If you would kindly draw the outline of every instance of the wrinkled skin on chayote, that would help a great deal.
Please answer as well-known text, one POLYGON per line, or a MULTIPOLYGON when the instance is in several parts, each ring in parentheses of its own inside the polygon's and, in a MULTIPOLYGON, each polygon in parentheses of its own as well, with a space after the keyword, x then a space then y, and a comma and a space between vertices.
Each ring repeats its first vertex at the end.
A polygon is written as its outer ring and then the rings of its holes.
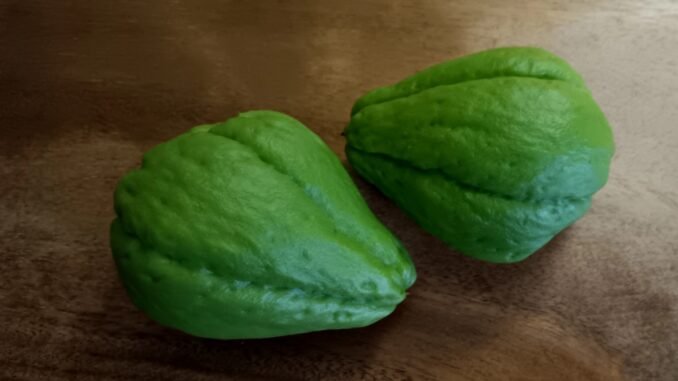
POLYGON ((270 111, 256 111, 242 114, 223 123, 201 126, 156 147, 144 155, 142 167, 127 174, 120 182, 115 193, 116 218, 111 227, 111 245, 121 279, 135 304, 158 322, 198 336, 223 339, 271 337, 311 331, 365 326, 385 317, 404 299, 406 289, 415 281, 415 271, 408 255, 399 242, 372 214, 337 158, 317 136, 292 117, 270 111))
POLYGON ((607 121, 581 78, 566 62, 550 53, 536 48, 502 48, 474 54, 428 68, 394 85, 377 89, 361 97, 354 105, 351 120, 346 130, 348 159, 356 170, 404 209, 424 228, 467 255, 487 261, 504 263, 520 261, 544 245, 563 229, 582 216, 590 206, 592 195, 606 183, 614 147, 612 133, 607 121))

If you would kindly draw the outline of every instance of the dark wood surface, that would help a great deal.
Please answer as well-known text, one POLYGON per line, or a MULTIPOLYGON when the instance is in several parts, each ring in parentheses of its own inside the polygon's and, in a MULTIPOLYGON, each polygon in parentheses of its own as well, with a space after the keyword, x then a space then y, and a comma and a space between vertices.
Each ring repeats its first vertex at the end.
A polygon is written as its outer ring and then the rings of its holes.
POLYGON ((678 380, 678 39, 678 2, 669 0, 531 1, 220 1, 48 1, 0 0, 0 379, 109 380, 260 380, 678 380), (373 188, 355 179, 375 212, 405 243, 417 265, 419 277, 408 298, 393 315, 371 327, 266 340, 221 342, 194 338, 156 325, 131 305, 118 281, 108 245, 108 226, 113 216, 112 195, 118 177, 139 163, 142 152, 196 124, 222 120, 249 109, 273 109, 292 114, 318 133, 343 158, 343 131, 353 100, 371 87, 387 84, 434 63, 484 48, 525 44, 545 47, 568 59, 583 74, 614 128, 618 148, 608 185, 595 198, 590 213, 525 262, 510 266, 491 265, 464 258, 424 232, 373 188))

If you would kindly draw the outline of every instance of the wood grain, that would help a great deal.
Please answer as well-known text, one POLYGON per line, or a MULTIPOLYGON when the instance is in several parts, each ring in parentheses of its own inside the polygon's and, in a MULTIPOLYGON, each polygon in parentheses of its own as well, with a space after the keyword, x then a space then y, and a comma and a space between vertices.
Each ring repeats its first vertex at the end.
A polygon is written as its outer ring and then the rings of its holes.
POLYGON ((678 176, 678 70, 678 3, 670 0, 528 1, 274 1, 38 1, 0 0, 0 355, 0 380, 111 380, 118 379, 269 380, 678 380, 678 176), (583 74, 614 127, 618 150, 608 185, 595 198, 591 212, 530 259, 513 267, 491 265, 464 258, 424 232, 373 188, 355 179, 377 215, 400 236, 416 261, 419 277, 406 302, 390 317, 365 329, 326 332, 267 340, 221 342, 193 338, 154 324, 132 306, 118 281, 108 246, 108 226, 113 216, 112 195, 117 178, 138 164, 143 151, 199 123, 222 120, 248 109, 274 109, 294 115, 318 133, 343 158, 343 131, 353 99, 372 87, 387 84, 428 65, 469 52, 501 45, 538 45, 564 56, 583 74))

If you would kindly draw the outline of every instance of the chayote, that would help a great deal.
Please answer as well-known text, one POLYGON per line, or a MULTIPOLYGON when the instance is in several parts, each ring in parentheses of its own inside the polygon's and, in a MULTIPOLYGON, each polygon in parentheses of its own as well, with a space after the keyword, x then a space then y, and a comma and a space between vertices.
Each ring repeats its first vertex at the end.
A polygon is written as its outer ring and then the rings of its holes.
POLYGON ((319 138, 293 118, 273 111, 255 111, 242 114, 223 123, 199 126, 145 153, 141 168, 128 173, 120 182, 115 193, 116 218, 111 225, 111 247, 120 276, 133 302, 156 321, 198 336, 224 339, 270 337, 311 331, 365 326, 387 316, 404 299, 406 289, 415 281, 415 271, 408 255, 400 243, 372 214, 338 159, 319 138))
POLYGON ((353 167, 405 210, 424 228, 467 255, 492 262, 513 262, 522 260, 544 245, 560 231, 582 216, 590 206, 592 195, 606 183, 614 146, 611 130, 606 119, 579 75, 563 60, 548 52, 537 48, 501 48, 478 53, 430 67, 394 85, 373 90, 359 99, 353 107, 351 120, 345 132, 347 139, 346 153, 353 167))

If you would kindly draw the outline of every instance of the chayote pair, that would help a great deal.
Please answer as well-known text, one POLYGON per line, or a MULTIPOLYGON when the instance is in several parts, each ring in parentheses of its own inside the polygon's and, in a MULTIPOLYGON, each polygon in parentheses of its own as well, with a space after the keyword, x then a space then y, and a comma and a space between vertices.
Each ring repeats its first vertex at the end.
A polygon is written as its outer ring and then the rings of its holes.
MULTIPOLYGON (((128 173, 120 182, 115 193, 116 218, 111 227, 111 247, 120 276, 134 303, 159 323, 199 336, 224 339, 269 337, 313 331, 365 326, 391 314, 415 279, 415 269, 404 247, 372 214, 336 156, 316 135, 290 116, 271 111, 251 111, 221 123, 197 127, 145 153, 141 168, 128 173)), ((374 90, 356 101, 346 133, 348 160, 355 169, 411 215, 423 227, 466 255, 493 262, 514 262, 524 259, 587 211, 593 194, 605 184, 614 147, 610 127, 580 76, 564 60, 537 48, 504 48, 482 52, 433 66, 389 87, 374 90)))

